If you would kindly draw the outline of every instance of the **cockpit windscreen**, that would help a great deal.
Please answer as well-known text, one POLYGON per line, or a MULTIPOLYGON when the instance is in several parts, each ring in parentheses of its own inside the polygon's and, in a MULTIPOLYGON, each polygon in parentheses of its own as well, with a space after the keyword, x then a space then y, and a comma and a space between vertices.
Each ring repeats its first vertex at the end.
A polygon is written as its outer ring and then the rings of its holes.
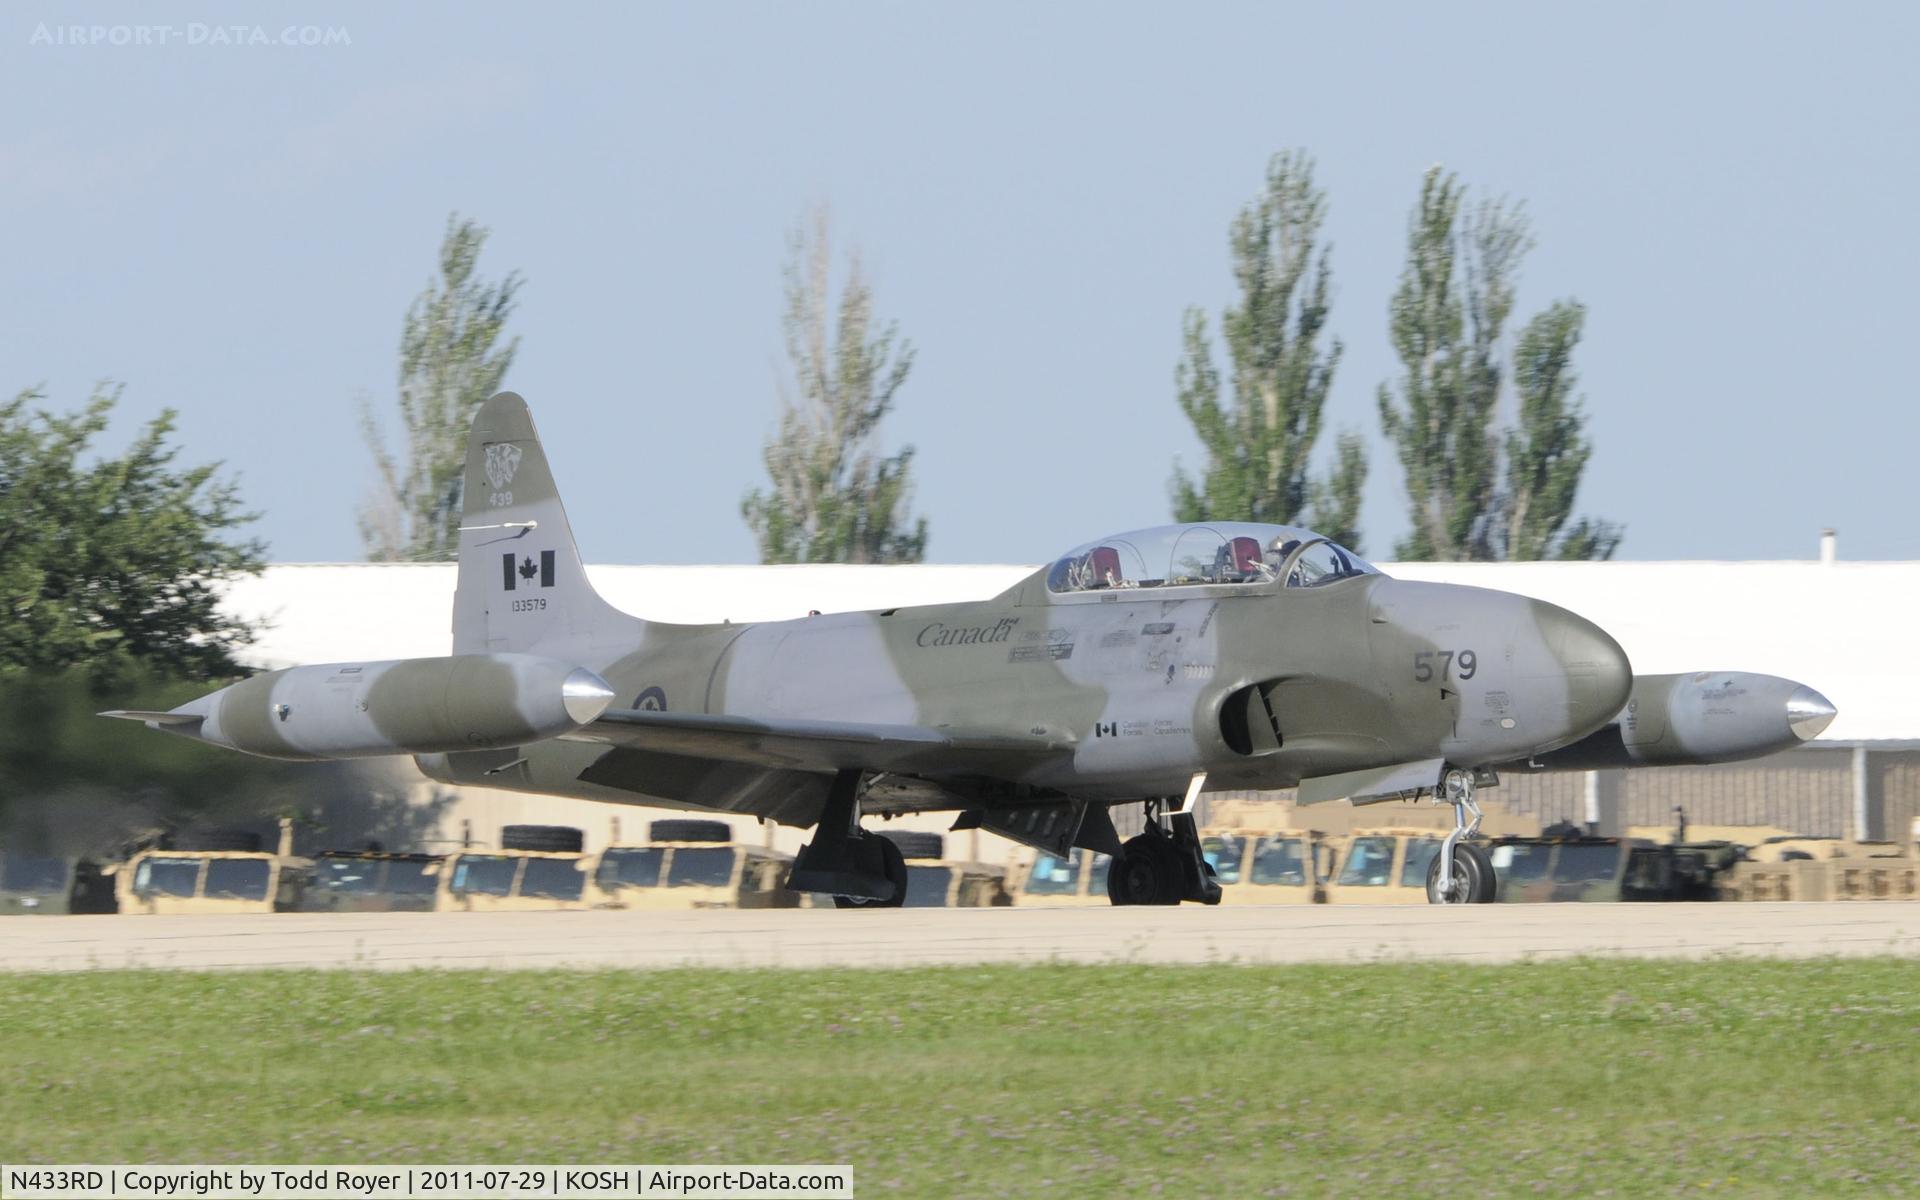
POLYGON ((1311 588, 1378 571, 1359 556, 1307 530, 1277 525, 1218 522, 1160 527, 1116 535, 1074 549, 1053 564, 1048 575, 1049 591, 1060 593, 1217 584, 1283 583, 1288 587, 1311 588))

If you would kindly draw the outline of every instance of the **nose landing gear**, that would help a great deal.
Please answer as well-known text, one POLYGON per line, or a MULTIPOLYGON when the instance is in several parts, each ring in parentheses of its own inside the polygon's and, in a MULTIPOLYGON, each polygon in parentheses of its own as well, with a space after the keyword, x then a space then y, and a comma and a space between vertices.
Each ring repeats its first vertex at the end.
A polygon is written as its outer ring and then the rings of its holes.
POLYGON ((1482 846, 1470 840, 1478 835, 1483 815, 1474 798, 1476 779, 1473 771, 1456 767, 1445 771, 1435 801, 1453 805, 1456 827, 1449 832, 1429 868, 1426 887, 1429 902, 1437 904, 1492 903, 1497 897, 1497 881, 1490 857, 1482 846))
POLYGON ((1175 905, 1187 900, 1213 905, 1220 903, 1221 889, 1202 854, 1194 818, 1189 811, 1162 817, 1160 801, 1147 801, 1147 824, 1144 832, 1126 841, 1110 866, 1107 878, 1109 899, 1113 905, 1175 905))

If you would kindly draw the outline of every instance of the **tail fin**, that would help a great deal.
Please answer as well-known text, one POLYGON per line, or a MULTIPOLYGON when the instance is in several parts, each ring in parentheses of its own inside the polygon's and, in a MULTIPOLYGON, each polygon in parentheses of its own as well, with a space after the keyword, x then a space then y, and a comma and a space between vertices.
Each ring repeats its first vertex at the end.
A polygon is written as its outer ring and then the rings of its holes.
POLYGON ((453 613, 453 653, 541 651, 585 661, 593 644, 632 643, 645 623, 608 605, 589 585, 573 535, 527 405, 518 394, 503 391, 477 409, 468 444, 456 590, 453 613))

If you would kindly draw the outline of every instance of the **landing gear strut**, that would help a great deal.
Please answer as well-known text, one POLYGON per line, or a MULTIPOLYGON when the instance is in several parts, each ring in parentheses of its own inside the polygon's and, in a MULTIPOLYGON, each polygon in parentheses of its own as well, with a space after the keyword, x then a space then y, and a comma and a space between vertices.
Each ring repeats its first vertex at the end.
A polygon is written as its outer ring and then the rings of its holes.
POLYGON ((860 770, 842 770, 835 775, 813 839, 799 851, 785 885, 791 890, 833 894, 835 907, 903 907, 907 885, 907 870, 901 850, 890 840, 865 831, 860 827, 858 798, 864 775, 860 770))
POLYGON ((1429 868, 1426 888, 1429 901, 1436 904, 1489 903, 1496 899, 1497 881, 1490 858, 1484 848, 1470 840, 1478 835, 1483 814, 1474 798, 1476 777, 1471 770, 1455 767, 1444 772, 1435 800, 1454 807, 1455 828, 1448 833, 1429 868))
POLYGON ((1204 859, 1192 814, 1188 811, 1162 817, 1160 800, 1146 802, 1146 831, 1126 841, 1108 869, 1108 894, 1113 905, 1177 905, 1185 899, 1211 905, 1220 903, 1221 891, 1210 865, 1204 859))

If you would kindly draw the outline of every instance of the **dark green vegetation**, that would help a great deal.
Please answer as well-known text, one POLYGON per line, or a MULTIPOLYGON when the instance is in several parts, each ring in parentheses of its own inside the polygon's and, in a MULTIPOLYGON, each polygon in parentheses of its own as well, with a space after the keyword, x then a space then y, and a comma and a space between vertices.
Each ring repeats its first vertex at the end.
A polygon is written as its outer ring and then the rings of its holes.
POLYGON ((1653 963, 1594 961, 1508 966, 957 968, 870 972, 88 974, 12 978, 0 1051, 0 1159, 7 1161, 446 1161, 852 1162, 860 1195, 1407 1195, 1436 1183, 1443 1194, 1890 1194, 1920 1178, 1920 963, 1876 961, 1653 963))
POLYGON ((259 542, 231 540, 232 532, 253 519, 241 509, 235 486, 217 476, 218 463, 180 467, 172 437, 177 414, 167 409, 147 423, 122 454, 107 457, 96 450, 123 389, 103 383, 76 413, 44 409, 45 393, 31 388, 0 404, 0 672, 84 670, 96 680, 144 670, 201 680, 235 672, 234 651, 252 640, 252 630, 216 606, 228 582, 262 569, 264 548, 259 542))
POLYGON ((146 422, 117 454, 99 451, 124 389, 104 383, 75 411, 48 409, 44 392, 31 388, 0 404, 0 844, 33 852, 99 853, 138 831, 214 809, 229 797, 260 794, 273 764, 243 762, 92 715, 107 707, 170 708, 241 672, 235 657, 256 631, 217 604, 229 584, 262 568, 264 546, 237 535, 252 518, 217 463, 183 465, 171 409, 146 422))

